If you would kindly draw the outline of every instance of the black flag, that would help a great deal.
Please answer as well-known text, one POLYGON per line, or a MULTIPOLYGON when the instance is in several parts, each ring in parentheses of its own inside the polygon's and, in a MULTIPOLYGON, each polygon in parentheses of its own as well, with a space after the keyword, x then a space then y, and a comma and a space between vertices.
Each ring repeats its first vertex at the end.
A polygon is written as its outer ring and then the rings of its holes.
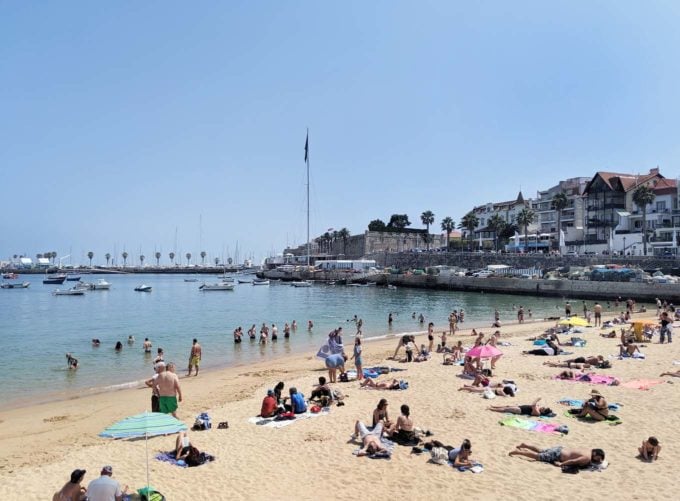
POLYGON ((304 159, 306 163, 308 160, 308 132, 307 130, 306 142, 305 140, 305 145, 304 150, 305 148, 305 154, 304 159))

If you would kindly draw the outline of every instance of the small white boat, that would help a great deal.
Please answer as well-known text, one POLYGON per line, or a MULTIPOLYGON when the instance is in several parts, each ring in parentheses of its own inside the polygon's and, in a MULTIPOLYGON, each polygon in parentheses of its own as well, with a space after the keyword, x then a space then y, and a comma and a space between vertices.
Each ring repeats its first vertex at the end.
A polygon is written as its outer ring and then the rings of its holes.
POLYGON ((253 286, 265 285, 269 285, 270 283, 270 281, 265 279, 257 279, 259 280, 254 280, 252 283, 253 286))
POLYGON ((229 291, 234 290, 235 285, 223 282, 222 283, 210 284, 202 284, 199 288, 199 290, 204 291, 229 291))
POLYGON ((148 286, 148 285, 143 284, 134 288, 135 291, 142 292, 151 292, 152 290, 152 286, 148 286))
POLYGON ((295 282, 291 282, 291 284, 292 286, 297 288, 304 287, 311 287, 311 282, 307 281, 293 281, 295 282))
POLYGON ((387 289, 392 290, 396 290, 397 288, 397 286, 390 284, 388 284, 387 287, 387 289))
POLYGON ((239 279, 237 280, 239 284, 247 284, 252 283, 252 281, 247 279, 239 279))
POLYGON ((93 289, 94 284, 86 282, 78 281, 74 287, 74 289, 81 290, 89 290, 93 289))
POLYGON ((108 282, 104 279, 99 279, 96 283, 92 284, 90 288, 93 290, 109 290, 112 284, 108 282))
POLYGON ((17 289, 28 288, 30 284, 30 282, 17 283, 10 283, 7 282, 0 284, 0 288, 5 289, 17 289))
POLYGON ((52 292, 54 296, 81 296, 85 294, 85 290, 79 289, 75 288, 63 290, 57 289, 52 292))

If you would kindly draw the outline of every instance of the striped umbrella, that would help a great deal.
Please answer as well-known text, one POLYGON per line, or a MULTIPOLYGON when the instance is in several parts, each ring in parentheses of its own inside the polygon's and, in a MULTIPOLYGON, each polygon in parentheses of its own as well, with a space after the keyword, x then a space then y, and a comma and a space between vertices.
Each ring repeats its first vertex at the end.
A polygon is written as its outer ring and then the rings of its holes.
POLYGON ((149 488, 148 436, 151 436, 172 434, 187 430, 187 426, 181 421, 169 414, 150 412, 145 412, 124 419, 115 423, 99 434, 100 437, 117 439, 122 438, 130 438, 145 437, 146 464, 147 482, 147 492, 149 488))

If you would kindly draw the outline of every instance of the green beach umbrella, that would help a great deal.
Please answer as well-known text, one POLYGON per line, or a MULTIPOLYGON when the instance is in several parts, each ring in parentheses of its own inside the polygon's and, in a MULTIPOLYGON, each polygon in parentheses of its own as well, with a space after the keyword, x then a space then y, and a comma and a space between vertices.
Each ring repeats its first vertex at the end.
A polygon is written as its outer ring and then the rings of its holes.
POLYGON ((172 434, 187 430, 187 426, 181 421, 169 414, 150 412, 145 412, 124 419, 115 423, 100 433, 100 437, 117 439, 124 438, 134 438, 145 437, 147 491, 149 488, 148 436, 151 436, 172 434))

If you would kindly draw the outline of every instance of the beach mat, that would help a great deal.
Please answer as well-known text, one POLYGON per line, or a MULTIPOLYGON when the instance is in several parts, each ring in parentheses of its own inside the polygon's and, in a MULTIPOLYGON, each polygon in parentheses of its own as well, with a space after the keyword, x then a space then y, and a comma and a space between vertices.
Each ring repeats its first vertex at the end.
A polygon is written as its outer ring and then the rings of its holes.
MULTIPOLYGON (((563 398, 558 401, 558 403, 566 406, 573 407, 577 407, 579 408, 583 406, 586 400, 567 398, 563 398)), ((624 404, 616 403, 608 404, 609 411, 610 410, 618 411, 624 404)))
MULTIPOLYGON (((179 460, 179 461, 175 459, 175 451, 170 451, 158 453, 154 458, 159 461, 168 463, 178 467, 185 468, 190 467, 183 460, 179 460)), ((202 464, 197 466, 201 466, 215 460, 214 456, 207 454, 205 454, 206 461, 202 464)))
POLYGON ((318 413, 313 413, 308 410, 307 413, 296 415, 295 419, 290 419, 277 421, 275 418, 252 417, 248 419, 248 422, 255 425, 270 428, 283 428, 297 422, 304 420, 327 415, 331 412, 329 407, 323 409, 318 413))
POLYGON ((660 380, 641 379, 637 379, 639 380, 634 380, 621 384, 622 387, 634 389, 644 390, 648 390, 652 387, 656 385, 662 384, 665 382, 660 380))
POLYGON ((503 426, 522 429, 528 431, 543 433, 559 433, 564 434, 568 433, 568 427, 557 423, 548 423, 514 416, 510 416, 499 421, 499 424, 503 426))

